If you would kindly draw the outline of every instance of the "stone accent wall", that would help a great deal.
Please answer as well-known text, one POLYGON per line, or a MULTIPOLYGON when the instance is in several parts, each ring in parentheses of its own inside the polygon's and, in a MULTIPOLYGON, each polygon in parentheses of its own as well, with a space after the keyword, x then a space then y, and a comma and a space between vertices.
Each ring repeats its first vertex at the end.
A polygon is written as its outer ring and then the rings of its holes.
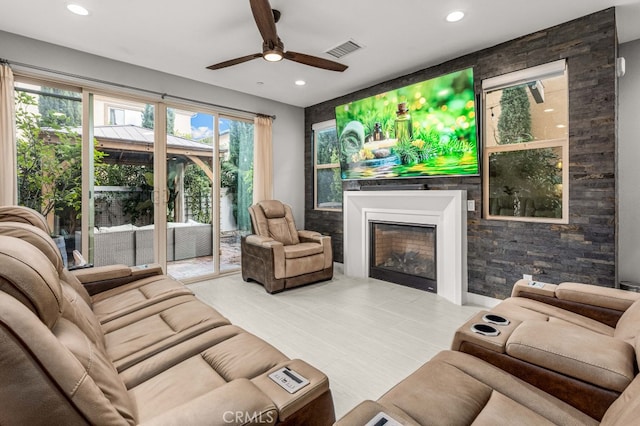
POLYGON ((343 190, 357 189, 360 185, 380 185, 426 183, 433 190, 466 190, 468 199, 475 200, 476 212, 468 212, 468 258, 469 292, 499 298, 508 297, 513 283, 525 274, 533 274, 536 280, 550 282, 575 281, 610 287, 615 286, 616 215, 615 162, 616 142, 616 102, 617 84, 615 70, 617 44, 614 8, 599 12, 486 49, 313 106, 305 108, 305 180, 306 184, 305 215, 306 227, 332 236, 335 261, 343 262, 342 212, 314 211, 311 124, 335 118, 335 106, 468 67, 474 67, 476 93, 481 93, 480 83, 483 79, 565 58, 568 64, 569 80, 569 211, 570 219, 567 225, 545 224, 482 219, 482 184, 481 177, 343 181, 343 190))

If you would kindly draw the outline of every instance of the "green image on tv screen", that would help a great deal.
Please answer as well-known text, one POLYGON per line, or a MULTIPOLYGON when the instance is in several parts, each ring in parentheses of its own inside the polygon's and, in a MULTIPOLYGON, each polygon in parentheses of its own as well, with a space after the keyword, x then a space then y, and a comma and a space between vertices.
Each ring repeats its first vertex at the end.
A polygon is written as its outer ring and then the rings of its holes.
POLYGON ((475 98, 472 68, 462 70, 336 107, 336 125, 339 138, 341 173, 342 179, 364 179, 475 175, 479 174, 476 123, 475 98))

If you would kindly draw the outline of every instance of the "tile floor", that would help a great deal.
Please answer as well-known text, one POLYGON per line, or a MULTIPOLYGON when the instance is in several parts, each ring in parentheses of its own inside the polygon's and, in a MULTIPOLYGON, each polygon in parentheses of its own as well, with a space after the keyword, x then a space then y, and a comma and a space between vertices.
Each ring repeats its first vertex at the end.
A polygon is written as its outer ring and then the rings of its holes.
POLYGON ((358 279, 346 277, 342 274, 342 265, 337 263, 333 281, 310 285, 270 296, 259 284, 243 282, 239 274, 188 285, 201 299, 213 306, 234 323, 264 339, 291 358, 300 358, 320 369, 329 377, 338 419, 362 400, 377 398, 441 350, 449 348, 456 329, 482 308, 478 306, 457 306, 434 294, 374 279, 358 279))

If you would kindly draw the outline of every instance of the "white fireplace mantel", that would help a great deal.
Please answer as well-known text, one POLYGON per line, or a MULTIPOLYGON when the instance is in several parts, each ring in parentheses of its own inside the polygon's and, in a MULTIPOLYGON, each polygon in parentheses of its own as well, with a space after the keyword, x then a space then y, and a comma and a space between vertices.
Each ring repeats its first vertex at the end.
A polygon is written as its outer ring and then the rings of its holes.
POLYGON ((467 230, 466 191, 456 190, 402 190, 400 191, 345 191, 343 203, 344 227, 344 271, 347 276, 365 278, 369 276, 369 256, 370 232, 369 221, 389 221, 401 223, 436 225, 437 275, 437 294, 454 303, 460 305, 466 303, 467 287, 467 230))

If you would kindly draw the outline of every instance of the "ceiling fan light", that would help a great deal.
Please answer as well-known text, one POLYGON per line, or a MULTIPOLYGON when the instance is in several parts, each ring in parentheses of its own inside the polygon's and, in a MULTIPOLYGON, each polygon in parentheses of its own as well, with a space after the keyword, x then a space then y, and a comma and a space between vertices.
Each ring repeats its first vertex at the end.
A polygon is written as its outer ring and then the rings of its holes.
POLYGON ((268 50, 263 53, 263 57, 266 61, 273 62, 277 62, 283 59, 283 57, 282 52, 281 52, 277 50, 268 50))

